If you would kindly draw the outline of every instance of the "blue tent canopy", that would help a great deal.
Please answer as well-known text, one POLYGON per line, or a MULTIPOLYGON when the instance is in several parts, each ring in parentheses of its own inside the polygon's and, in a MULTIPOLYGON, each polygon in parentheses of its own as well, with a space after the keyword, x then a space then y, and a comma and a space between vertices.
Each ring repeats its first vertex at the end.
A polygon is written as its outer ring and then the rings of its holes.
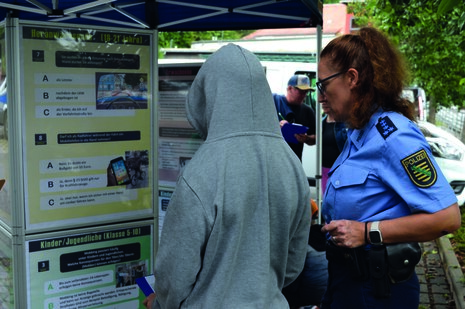
POLYGON ((219 30, 246 30, 251 29, 315 27, 322 24, 322 3, 318 0, 175 0, 98 0, 94 1, 84 0, 1 0, 0 5, 0 21, 9 16, 25 20, 54 22, 68 24, 77 24, 120 27, 132 27, 146 29, 156 29, 160 31, 196 31, 219 30))

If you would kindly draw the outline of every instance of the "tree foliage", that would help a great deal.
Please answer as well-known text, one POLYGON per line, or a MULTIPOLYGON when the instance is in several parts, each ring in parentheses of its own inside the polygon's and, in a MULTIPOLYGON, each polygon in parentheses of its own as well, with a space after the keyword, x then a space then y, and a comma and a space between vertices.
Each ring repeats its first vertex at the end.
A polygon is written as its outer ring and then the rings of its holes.
POLYGON ((249 31, 242 30, 238 31, 188 31, 166 32, 159 32, 158 44, 158 48, 190 48, 192 43, 192 42, 199 41, 208 40, 208 41, 216 39, 221 40, 233 40, 241 38, 246 35, 254 31, 251 30, 249 31))
POLYGON ((454 7, 459 5, 461 0, 441 0, 441 2, 439 5, 438 10, 438 14, 442 15, 443 14, 447 13, 454 8, 454 7))
POLYGON ((412 78, 411 82, 425 89, 431 103, 446 106, 455 105, 460 107, 465 106, 465 5, 462 1, 449 10, 447 14, 437 11, 442 0, 368 0, 363 3, 356 3, 350 6, 350 10, 359 18, 358 23, 374 26, 386 32, 399 47, 408 61, 412 78))

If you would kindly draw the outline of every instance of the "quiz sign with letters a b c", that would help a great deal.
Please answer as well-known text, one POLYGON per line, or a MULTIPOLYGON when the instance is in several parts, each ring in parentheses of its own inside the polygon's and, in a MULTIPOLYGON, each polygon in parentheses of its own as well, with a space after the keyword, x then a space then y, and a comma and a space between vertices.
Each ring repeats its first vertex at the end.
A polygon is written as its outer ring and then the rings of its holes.
POLYGON ((28 248, 27 259, 28 308, 91 308, 99 306, 121 309, 128 308, 143 308, 142 302, 146 297, 137 285, 137 280, 154 272, 151 268, 153 258, 153 225, 144 225, 138 226, 134 224, 127 228, 105 230, 101 231, 68 235, 25 242, 28 248))

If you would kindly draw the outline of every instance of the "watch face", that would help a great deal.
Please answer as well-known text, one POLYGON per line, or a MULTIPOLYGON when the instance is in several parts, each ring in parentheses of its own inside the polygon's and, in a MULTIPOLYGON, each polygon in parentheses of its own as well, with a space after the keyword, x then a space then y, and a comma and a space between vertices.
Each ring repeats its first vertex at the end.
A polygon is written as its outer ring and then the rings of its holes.
POLYGON ((370 242, 373 244, 378 244, 382 242, 381 240, 381 236, 379 231, 370 231, 369 235, 370 237, 370 242))

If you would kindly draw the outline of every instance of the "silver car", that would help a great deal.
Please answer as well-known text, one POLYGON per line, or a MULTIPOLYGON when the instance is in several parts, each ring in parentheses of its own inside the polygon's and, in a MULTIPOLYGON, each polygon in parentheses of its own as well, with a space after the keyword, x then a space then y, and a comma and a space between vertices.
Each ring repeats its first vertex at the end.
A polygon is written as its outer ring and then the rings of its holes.
POLYGON ((463 206, 465 202, 465 144, 453 135, 450 133, 431 123, 424 121, 419 121, 418 126, 423 133, 431 148, 434 157, 440 168, 453 189, 458 200, 458 205, 463 206))

